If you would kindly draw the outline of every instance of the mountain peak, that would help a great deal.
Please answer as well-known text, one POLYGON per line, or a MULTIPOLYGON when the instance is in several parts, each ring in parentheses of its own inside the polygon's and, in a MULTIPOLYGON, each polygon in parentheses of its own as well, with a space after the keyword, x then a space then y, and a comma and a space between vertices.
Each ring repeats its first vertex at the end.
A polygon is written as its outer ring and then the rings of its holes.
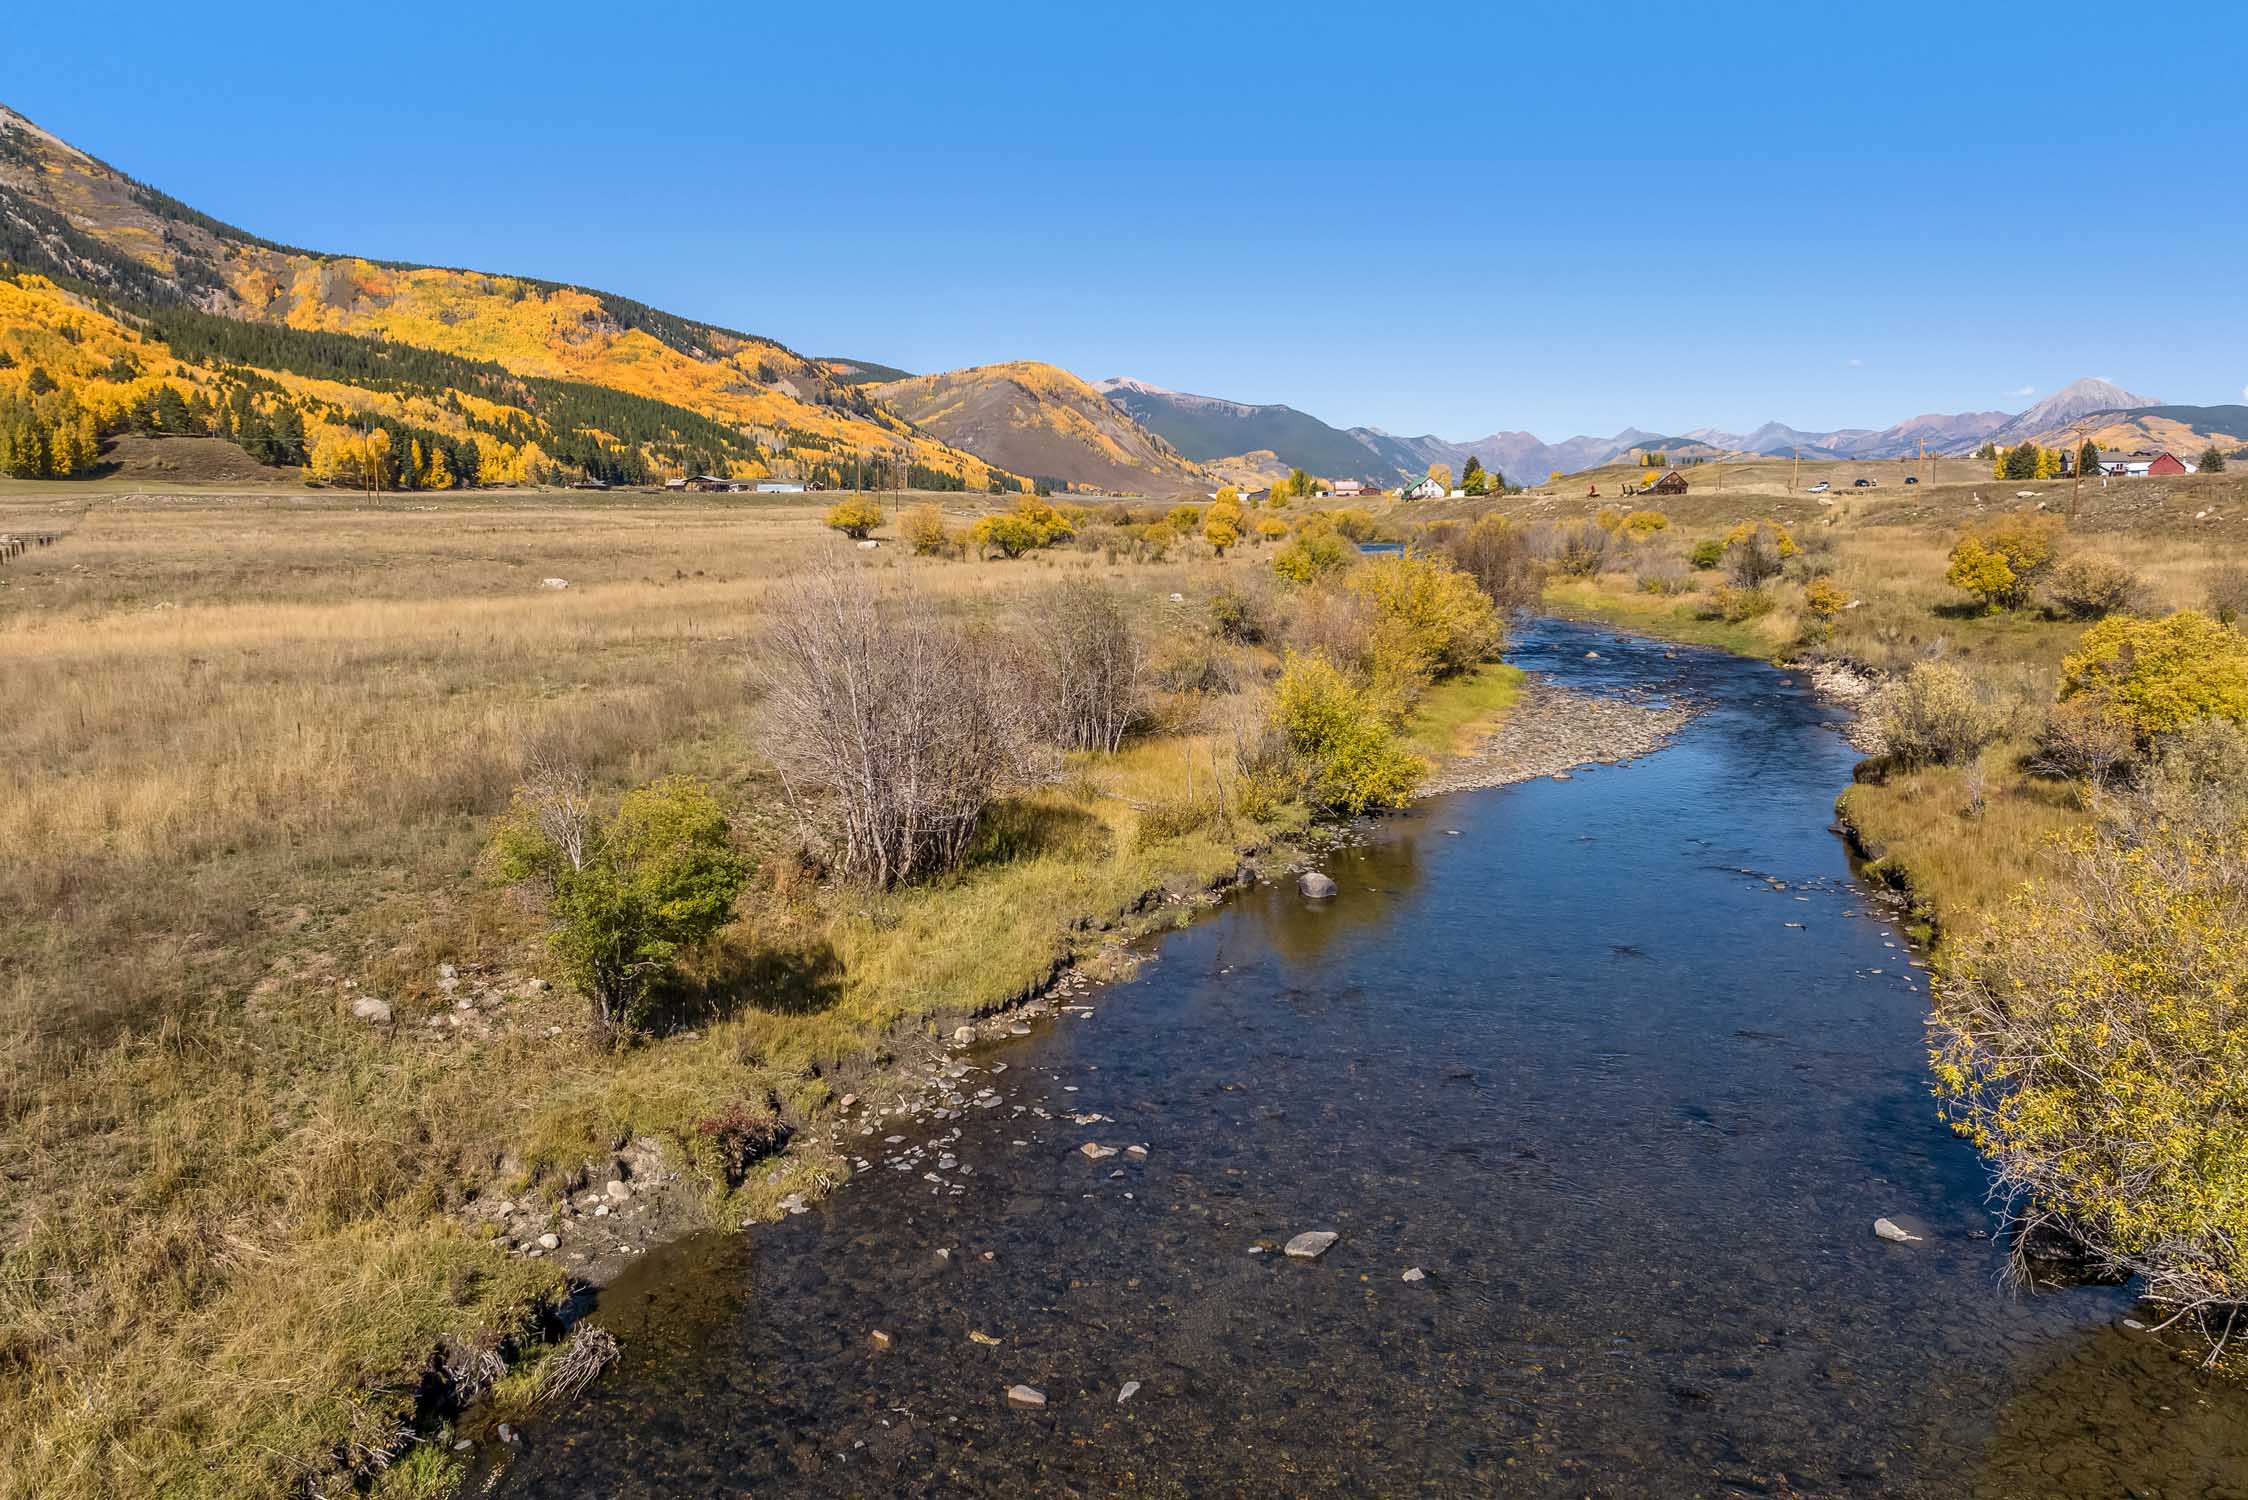
POLYGON ((2075 381, 2020 414, 1991 436, 2001 444, 2050 432, 2077 419, 2096 412, 2143 408, 2161 405, 2160 399, 2133 393, 2109 381, 2088 376, 2075 381))

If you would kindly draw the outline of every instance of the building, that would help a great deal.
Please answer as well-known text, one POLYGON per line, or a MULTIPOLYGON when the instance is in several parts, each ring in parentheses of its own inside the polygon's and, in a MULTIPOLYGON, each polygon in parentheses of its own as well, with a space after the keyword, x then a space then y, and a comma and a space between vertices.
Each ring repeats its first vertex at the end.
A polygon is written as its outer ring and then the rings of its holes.
POLYGON ((1336 480, 1332 488, 1332 493, 1339 498, 1351 498, 1362 497, 1376 493, 1375 488, 1361 480, 1353 479, 1336 480))
POLYGON ((1409 500, 1421 500, 1443 498, 1447 497, 1447 489, 1432 478, 1426 478, 1404 490, 1402 498, 1409 500))
POLYGON ((1682 495, 1688 492, 1687 480, 1677 468, 1667 470, 1655 483, 1647 487, 1645 493, 1660 495, 1682 495))
POLYGON ((782 480, 763 480, 756 483, 754 492, 762 494, 789 494, 805 492, 806 486, 802 482, 782 480))
POLYGON ((2140 450, 2127 454, 2116 452, 2103 452, 2100 456, 2100 469, 2103 474, 2118 477, 2180 476, 2188 472, 2187 466, 2175 456, 2165 451, 2140 450))

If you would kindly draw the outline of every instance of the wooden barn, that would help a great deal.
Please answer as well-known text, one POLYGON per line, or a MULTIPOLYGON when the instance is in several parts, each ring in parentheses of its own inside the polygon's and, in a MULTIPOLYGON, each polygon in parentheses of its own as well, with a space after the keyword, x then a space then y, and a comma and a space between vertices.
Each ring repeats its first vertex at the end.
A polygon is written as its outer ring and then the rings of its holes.
POLYGON ((1667 471, 1643 492, 1658 495, 1682 495, 1688 492, 1687 480, 1679 470, 1674 468, 1667 471))

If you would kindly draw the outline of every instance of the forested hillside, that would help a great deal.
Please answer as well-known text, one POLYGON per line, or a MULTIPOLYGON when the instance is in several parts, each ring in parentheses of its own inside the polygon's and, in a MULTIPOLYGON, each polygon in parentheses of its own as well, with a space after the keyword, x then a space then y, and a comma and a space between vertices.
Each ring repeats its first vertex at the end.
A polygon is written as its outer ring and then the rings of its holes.
MULTIPOLYGON (((75 424, 96 404, 101 435, 121 429, 105 402, 159 365, 202 431, 235 438, 239 427, 201 415, 194 400, 248 410, 251 436, 276 420, 290 430, 266 461, 314 464, 318 433, 297 444, 295 426, 363 427, 354 467, 377 481, 463 483, 587 477, 629 483, 704 469, 746 479, 774 475, 832 484, 875 463, 926 488, 1027 488, 1027 482, 918 430, 829 369, 770 340, 682 318, 626 298, 533 279, 326 255, 284 246, 228 226, 129 178, 0 107, 0 261, 26 323, 0 322, 0 338, 56 325, 55 298, 103 324, 135 368, 82 369, 83 360, 49 361, 47 379, 102 389, 32 391, 28 373, 0 373, 10 423, 75 424), (419 442, 424 456, 411 480, 400 456, 419 442), (433 475, 433 450, 447 453, 443 472, 433 475)), ((74 435, 58 467, 50 450, 37 463, 13 451, 14 472, 77 473, 74 435)), ((139 393, 159 400, 161 380, 139 393)))

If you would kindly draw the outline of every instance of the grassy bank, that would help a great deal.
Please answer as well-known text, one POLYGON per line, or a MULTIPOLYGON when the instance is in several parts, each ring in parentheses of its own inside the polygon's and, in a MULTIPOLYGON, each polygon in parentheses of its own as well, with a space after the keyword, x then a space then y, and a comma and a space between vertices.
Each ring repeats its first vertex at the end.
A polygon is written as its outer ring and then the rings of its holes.
MULTIPOLYGON (((503 1198, 548 1206, 631 1141, 690 1169, 707 1154, 708 1124, 734 1110, 793 1126, 794 1145, 735 1183, 700 1175, 689 1215, 732 1225, 845 1170, 817 1130, 843 1092, 877 1086, 895 1051, 1027 992, 1107 941, 1150 892, 1193 898, 1236 869, 1243 849, 1291 840, 1305 825, 1294 805, 1253 824, 1228 799, 1240 686, 1165 695, 1156 732, 1000 801, 963 870, 890 894, 827 882, 796 858, 796 831, 756 741, 745 667, 777 583, 832 542, 806 506, 437 494, 378 504, 315 494, 87 498, 49 487, 0 498, 0 530, 33 529, 72 499, 67 540, 0 573, 0 669, 14 711, 0 740, 0 1285, 0 1496, 257 1495, 324 1489, 398 1441, 433 1351, 530 1340, 533 1308, 582 1268, 572 1252, 516 1254, 471 1207, 503 1198), (736 923, 662 994, 648 1036, 613 1055, 588 1048, 585 1004, 555 984, 533 915, 489 877, 492 825, 534 755, 572 761, 610 792, 676 772, 709 779, 759 868, 736 923)), ((912 568, 949 610, 999 618, 1026 589, 1102 581, 1125 591, 1159 634, 1217 578, 1262 571, 1261 554, 1134 564, 1102 552, 1044 551, 1012 563, 906 560, 893 549, 853 559, 870 569, 912 568)), ((1439 685, 1420 700, 1414 735, 1432 756, 1505 710, 1520 674, 1494 665, 1439 685)))

